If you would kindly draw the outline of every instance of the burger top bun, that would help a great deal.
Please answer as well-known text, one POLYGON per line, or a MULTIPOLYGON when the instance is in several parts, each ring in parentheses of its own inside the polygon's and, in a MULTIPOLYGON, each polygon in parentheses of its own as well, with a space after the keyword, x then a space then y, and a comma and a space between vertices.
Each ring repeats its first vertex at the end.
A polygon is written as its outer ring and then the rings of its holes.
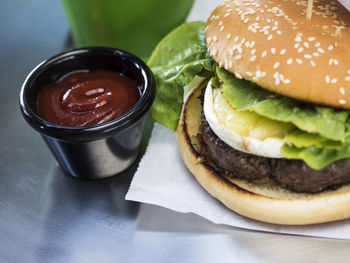
POLYGON ((350 216, 350 184, 345 185, 335 190, 324 191, 316 194, 300 193, 296 193, 286 189, 270 181, 252 183, 245 180, 231 178, 217 171, 212 164, 205 161, 198 152, 199 143, 195 141, 201 122, 201 106, 199 98, 201 88, 207 83, 205 83, 190 95, 183 108, 179 125, 177 129, 177 137, 180 153, 186 165, 194 177, 206 191, 233 211, 250 218, 265 222, 289 225, 301 225, 327 222, 349 218, 350 216))
POLYGON ((229 0, 220 4, 211 14, 207 22, 206 33, 206 41, 208 50, 211 56, 219 65, 240 78, 246 79, 256 83, 260 86, 273 92, 301 100, 338 108, 350 109, 350 13, 338 1, 315 0, 311 20, 306 20, 307 1, 287 0, 229 0))

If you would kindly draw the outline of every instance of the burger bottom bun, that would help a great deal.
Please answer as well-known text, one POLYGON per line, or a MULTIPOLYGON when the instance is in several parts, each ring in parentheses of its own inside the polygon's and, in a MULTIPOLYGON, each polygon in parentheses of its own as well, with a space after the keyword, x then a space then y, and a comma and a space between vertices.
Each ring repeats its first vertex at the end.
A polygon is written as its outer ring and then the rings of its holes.
POLYGON ((183 108, 179 125, 177 129, 177 138, 181 155, 186 165, 192 174, 199 183, 208 193, 221 202, 230 209, 244 216, 260 221, 277 224, 292 225, 303 225, 327 222, 349 218, 350 216, 350 185, 348 184, 334 190, 328 190, 316 194, 298 193, 283 188, 272 181, 258 182, 250 182, 243 180, 231 178, 219 172, 210 163, 204 162, 197 150, 199 146, 195 139, 198 132, 201 121, 201 106, 199 98, 201 88, 207 84, 205 80, 188 98, 183 108))

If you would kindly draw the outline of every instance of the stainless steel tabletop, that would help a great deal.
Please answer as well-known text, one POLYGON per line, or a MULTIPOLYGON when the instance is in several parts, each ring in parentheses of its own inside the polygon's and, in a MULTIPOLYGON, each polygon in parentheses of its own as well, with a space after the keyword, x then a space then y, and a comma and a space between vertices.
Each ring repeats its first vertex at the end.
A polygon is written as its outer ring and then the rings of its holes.
MULTIPOLYGON (((29 127, 21 117, 18 104, 18 96, 21 85, 25 77, 33 67, 43 60, 65 49, 69 29, 59 0, 14 0, 0 2, 0 121, 0 262, 85 262, 262 262, 350 262, 350 243, 345 241, 311 238, 249 231, 213 224, 195 215, 178 213, 159 207, 125 201, 124 197, 137 165, 115 178, 99 181, 81 181, 65 175, 56 164, 40 136, 29 127)), ((213 0, 197 0, 191 19, 201 18, 208 8, 218 2, 213 0)), ((148 132, 152 123, 148 121, 148 132)), ((145 133, 144 144, 149 133, 145 133)))

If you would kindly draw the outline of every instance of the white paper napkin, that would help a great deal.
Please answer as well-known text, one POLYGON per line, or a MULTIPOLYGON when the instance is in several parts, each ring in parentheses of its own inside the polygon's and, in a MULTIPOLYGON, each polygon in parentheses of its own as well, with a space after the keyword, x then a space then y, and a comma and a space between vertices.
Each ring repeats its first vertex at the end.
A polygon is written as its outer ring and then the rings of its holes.
POLYGON ((350 220, 307 226, 283 226, 263 223, 248 219, 237 214, 228 209, 215 199, 210 196, 197 182, 188 171, 183 163, 177 147, 176 138, 174 132, 162 126, 155 124, 146 154, 143 156, 125 199, 157 205, 183 213, 193 213, 201 216, 215 223, 229 225, 254 230, 283 233, 342 239, 346 239, 350 240, 350 220))

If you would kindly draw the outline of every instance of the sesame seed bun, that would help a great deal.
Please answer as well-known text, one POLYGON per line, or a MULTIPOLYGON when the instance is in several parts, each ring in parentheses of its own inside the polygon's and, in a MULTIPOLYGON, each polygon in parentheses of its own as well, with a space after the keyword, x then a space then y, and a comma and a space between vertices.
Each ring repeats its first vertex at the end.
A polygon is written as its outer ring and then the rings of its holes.
POLYGON ((201 121, 201 106, 199 96, 201 88, 205 86, 207 82, 203 82, 189 97, 183 108, 179 125, 177 129, 177 139, 181 155, 186 165, 194 177, 205 190, 230 209, 244 216, 261 221, 270 223, 290 225, 302 225, 319 223, 345 219, 350 217, 350 185, 345 185, 335 190, 330 190, 315 194, 296 193, 283 188, 272 182, 256 183, 230 178, 219 172, 209 163, 205 162, 196 149, 194 139, 198 132, 201 121))
POLYGON ((346 109, 350 109, 350 47, 350 14, 342 5, 335 1, 314 0, 314 7, 311 21, 306 19, 307 1, 285 0, 230 0, 222 3, 214 10, 207 21, 206 34, 206 41, 208 50, 211 56, 219 65, 240 78, 246 79, 256 83, 261 87, 273 92, 308 102, 346 109))

